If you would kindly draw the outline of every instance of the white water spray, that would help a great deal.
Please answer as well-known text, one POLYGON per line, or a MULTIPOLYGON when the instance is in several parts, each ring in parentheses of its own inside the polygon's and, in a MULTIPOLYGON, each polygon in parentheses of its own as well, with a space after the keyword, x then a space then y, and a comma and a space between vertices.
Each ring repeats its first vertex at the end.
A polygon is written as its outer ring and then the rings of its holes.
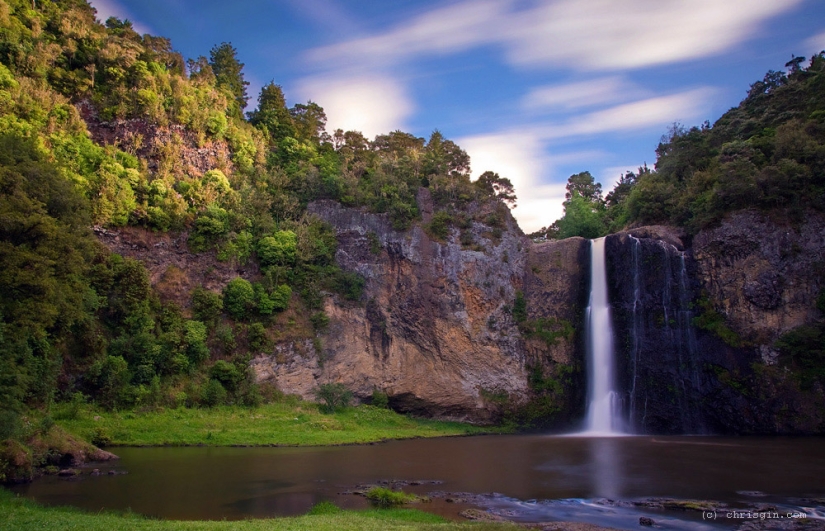
POLYGON ((615 389, 613 335, 609 304, 607 296, 607 281, 605 251, 605 237, 591 241, 591 286, 589 303, 586 314, 588 371, 587 412, 584 435, 621 435, 618 395, 615 389))

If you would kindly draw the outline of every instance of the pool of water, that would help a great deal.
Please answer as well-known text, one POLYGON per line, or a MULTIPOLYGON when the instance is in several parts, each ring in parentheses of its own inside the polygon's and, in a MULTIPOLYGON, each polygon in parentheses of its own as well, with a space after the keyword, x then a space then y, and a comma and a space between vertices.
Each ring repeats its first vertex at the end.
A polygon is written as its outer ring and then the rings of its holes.
MULTIPOLYGON (((206 447, 114 448, 121 460, 98 467, 102 475, 91 477, 89 468, 78 478, 45 477, 12 490, 46 504, 75 506, 94 511, 103 509, 126 510, 166 519, 234 519, 302 514, 319 501, 330 500, 344 507, 365 507, 365 499, 346 493, 357 486, 390 479, 422 484, 403 487, 420 494, 437 491, 490 494, 481 505, 523 521, 574 520, 604 523, 614 519, 616 527, 638 528, 638 512, 611 505, 603 500, 629 500, 652 497, 711 500, 742 505, 766 503, 808 508, 815 518, 825 492, 825 439, 772 437, 633 437, 591 438, 526 435, 405 440, 359 446, 289 448, 212 448, 206 447), (126 472, 109 476, 109 469, 126 472)), ((464 504, 445 504, 443 497, 421 507, 453 517, 464 504)), ((696 528, 713 522, 701 523, 697 513, 686 517, 696 528)))

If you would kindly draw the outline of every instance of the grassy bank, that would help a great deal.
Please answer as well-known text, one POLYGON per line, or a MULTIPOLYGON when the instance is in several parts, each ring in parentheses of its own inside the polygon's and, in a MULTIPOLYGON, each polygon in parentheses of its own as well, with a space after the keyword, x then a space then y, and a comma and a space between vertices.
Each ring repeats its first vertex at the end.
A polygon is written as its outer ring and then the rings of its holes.
POLYGON ((288 400, 252 408, 224 406, 206 409, 161 409, 145 412, 111 412, 84 407, 69 414, 59 410, 55 412, 56 422, 70 432, 100 445, 108 446, 201 445, 225 446, 236 445, 331 445, 376 442, 387 439, 470 435, 503 431, 497 428, 483 428, 461 423, 409 418, 389 410, 365 405, 341 410, 331 414, 322 414, 316 404, 292 400, 288 400))
POLYGON ((86 531, 117 531, 121 530, 156 531, 194 530, 213 531, 248 531, 315 530, 320 531, 359 530, 368 531, 420 529, 426 530, 512 531, 520 528, 512 524, 492 523, 448 522, 438 516, 416 510, 400 509, 357 511, 340 511, 294 517, 237 521, 167 521, 146 519, 130 513, 121 514, 107 513, 90 514, 75 509, 59 507, 55 508, 44 507, 24 499, 18 498, 0 487, 0 528, 6 531, 18 531, 38 529, 62 530, 67 529, 82 529, 86 531))

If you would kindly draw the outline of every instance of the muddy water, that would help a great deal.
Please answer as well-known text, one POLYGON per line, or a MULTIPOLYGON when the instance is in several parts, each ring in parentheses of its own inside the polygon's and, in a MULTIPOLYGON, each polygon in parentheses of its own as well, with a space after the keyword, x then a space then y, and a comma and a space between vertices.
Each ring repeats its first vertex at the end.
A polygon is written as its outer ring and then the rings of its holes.
MULTIPOLYGON (((518 520, 558 519, 595 521, 588 500, 654 497, 697 498, 739 504, 757 501, 802 506, 812 498, 825 498, 825 441, 821 438, 760 438, 642 437, 592 438, 537 436, 486 436, 388 442, 377 445, 303 448, 116 448, 122 459, 109 467, 127 474, 109 475, 102 465, 100 476, 90 476, 87 468, 78 480, 48 477, 14 489, 21 494, 47 504, 71 505, 94 511, 102 509, 126 510, 168 519, 234 519, 301 514, 320 500, 331 500, 345 507, 365 507, 364 498, 343 493, 361 484, 387 480, 437 480, 441 482, 404 487, 420 494, 437 491, 501 494, 491 504, 518 520)), ((456 505, 440 501, 420 507, 450 515, 457 513, 456 505)), ((638 517, 633 513, 628 521, 638 528, 638 517)))

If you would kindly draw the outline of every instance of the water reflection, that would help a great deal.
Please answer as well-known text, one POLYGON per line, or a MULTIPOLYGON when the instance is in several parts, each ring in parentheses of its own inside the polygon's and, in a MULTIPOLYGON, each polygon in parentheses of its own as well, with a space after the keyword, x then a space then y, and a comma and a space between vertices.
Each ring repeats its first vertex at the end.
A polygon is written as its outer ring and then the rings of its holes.
POLYGON ((595 497, 601 497, 613 499, 621 497, 620 486, 622 474, 621 463, 616 446, 616 439, 608 438, 595 438, 588 441, 592 474, 593 493, 595 497))
POLYGON ((492 436, 390 442, 381 445, 322 448, 118 448, 122 460, 110 466, 129 471, 124 475, 89 477, 73 482, 50 476, 13 490, 45 503, 74 505, 90 510, 130 508, 137 513, 173 519, 233 519, 304 513, 313 504, 326 498, 346 507, 366 506, 364 498, 339 494, 359 484, 387 480, 441 480, 444 484, 411 486, 406 489, 422 494, 435 490, 481 493, 496 492, 512 500, 564 500, 621 499, 664 496, 737 502, 743 498, 738 492, 759 491, 769 494, 766 500, 825 497, 825 445, 822 438, 730 438, 640 437, 590 438, 535 436, 492 436))

